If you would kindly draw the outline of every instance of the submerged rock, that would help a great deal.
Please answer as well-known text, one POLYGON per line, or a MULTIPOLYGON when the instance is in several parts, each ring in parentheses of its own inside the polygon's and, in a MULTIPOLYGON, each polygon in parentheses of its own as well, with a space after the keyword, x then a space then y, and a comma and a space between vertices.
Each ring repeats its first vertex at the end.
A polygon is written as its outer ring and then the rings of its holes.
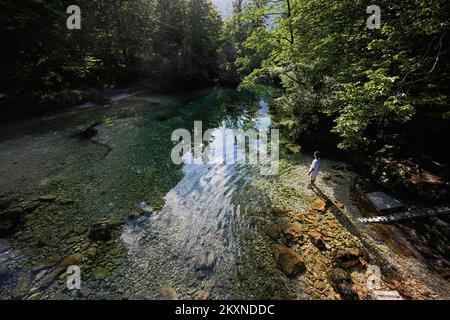
POLYGON ((122 220, 105 220, 98 223, 94 224, 91 228, 89 232, 89 238, 94 241, 101 241, 105 242, 111 240, 112 238, 113 231, 114 231, 122 224, 122 220))
POLYGON ((131 212, 128 216, 129 219, 135 219, 139 220, 140 219, 141 220, 136 222, 140 223, 138 222, 143 222, 149 216, 154 213, 154 211, 152 207, 145 202, 141 202, 138 206, 136 211, 131 212))
POLYGON ((92 246, 93 247, 89 247, 86 252, 87 252, 87 255, 92 259, 96 257, 97 253, 97 248, 92 246))
POLYGON ((217 255, 212 251, 205 251, 207 252, 203 252, 196 264, 197 269, 202 270, 209 270, 213 269, 216 263, 217 257, 217 255))
POLYGON ((75 254, 67 257, 62 261, 59 267, 61 268, 59 269, 64 269, 70 266, 79 264, 82 258, 82 255, 80 254, 75 254))
POLYGON ((342 203, 337 201, 336 203, 336 207, 341 210, 343 210, 345 207, 346 206, 342 203))
POLYGON ((283 238, 287 244, 293 244, 301 240, 303 233, 303 229, 300 223, 285 223, 283 224, 269 223, 265 225, 264 229, 267 235, 273 240, 277 241, 283 238))
POLYGON ((249 274, 247 273, 247 269, 244 265, 238 264, 240 265, 236 265, 236 268, 237 278, 241 281, 247 280, 249 278, 249 274))
POLYGON ((14 291, 14 294, 15 298, 21 298, 27 294, 28 294, 32 284, 32 277, 31 273, 24 273, 20 278, 14 291))
POLYGON ((96 107, 97 105, 91 102, 86 102, 78 107, 81 109, 88 109, 96 107))
POLYGON ((42 237, 39 237, 35 243, 36 247, 41 248, 49 246, 52 246, 54 243, 51 238, 47 235, 43 235, 42 237))
POLYGON ((60 275, 62 271, 63 270, 57 269, 55 269, 42 275, 41 279, 38 281, 37 286, 42 289, 46 288, 49 286, 57 279, 58 275, 60 275))
POLYGON ((321 251, 325 251, 327 249, 326 246, 323 235, 321 233, 314 231, 310 231, 312 232, 308 232, 308 236, 311 242, 315 247, 321 251))
POLYGON ((277 240, 280 238, 282 230, 281 225, 273 223, 269 223, 265 225, 264 229, 267 235, 272 239, 276 241, 277 240))
POLYGON ((2 239, 0 239, 0 254, 5 253, 3 252, 8 252, 10 248, 11 245, 9 241, 2 239))
POLYGON ((316 280, 314 283, 314 286, 317 290, 322 291, 326 288, 326 286, 325 282, 320 280, 316 280))
POLYGON ((103 224, 97 224, 92 227, 89 233, 89 237, 91 240, 98 241, 107 241, 111 240, 112 236, 112 232, 111 228, 107 225, 103 224))
POLYGON ((28 208, 32 208, 33 210, 41 204, 38 203, 42 202, 47 203, 56 203, 64 205, 67 204, 71 204, 75 201, 67 197, 55 194, 44 194, 46 195, 41 195, 34 197, 30 203, 23 205, 24 206, 28 208))
POLYGON ((41 280, 45 275, 46 274, 48 273, 48 270, 42 270, 38 273, 37 274, 34 279, 34 282, 37 282, 41 280))
POLYGON ((65 197, 59 197, 57 200, 58 203, 64 205, 69 204, 73 204, 75 201, 72 199, 65 197))
POLYGON ((303 233, 303 229, 301 225, 298 223, 291 223, 286 225, 283 233, 287 243, 296 243, 301 238, 303 233))
POLYGON ((144 222, 148 219, 148 217, 144 215, 140 216, 140 217, 136 219, 136 223, 140 224, 144 222))
POLYGON ((93 275, 94 279, 99 280, 101 280, 107 278, 110 274, 110 273, 107 268, 99 266, 94 270, 93 275))
POLYGON ((203 271, 198 271, 196 274, 197 279, 200 280, 205 278, 206 277, 205 273, 201 272, 203 271))
POLYGON ((58 199, 58 195, 50 194, 46 194, 48 195, 42 195, 35 198, 35 200, 45 202, 53 202, 57 200, 58 199))
POLYGON ((209 299, 210 296, 213 289, 215 285, 215 280, 211 279, 207 281, 204 287, 203 292, 198 295, 197 299, 200 300, 205 300, 209 299))
POLYGON ((350 273, 341 268, 334 268, 331 273, 330 276, 330 282, 333 284, 337 284, 345 282, 349 282, 351 281, 351 277, 350 273))
POLYGON ((352 285, 353 284, 347 283, 341 283, 335 289, 341 296, 343 299, 350 300, 358 300, 359 298, 359 296, 357 292, 352 285))
POLYGON ((36 201, 29 201, 31 202, 26 202, 21 204, 21 206, 27 213, 31 213, 35 211, 40 205, 40 203, 36 201))
POLYGON ((287 247, 277 244, 275 244, 272 248, 273 255, 276 263, 279 269, 289 277, 294 277, 306 271, 306 268, 303 259, 301 255, 295 251, 287 247))
POLYGON ((326 210, 327 205, 326 201, 325 201, 319 197, 317 197, 313 202, 311 208, 313 210, 315 210, 321 212, 325 212, 326 210))
POLYGON ((175 289, 172 286, 170 282, 166 282, 161 289, 159 296, 159 299, 162 300, 179 300, 178 296, 175 289))
POLYGON ((25 222, 25 217, 26 211, 20 207, 16 207, 18 208, 9 209, 0 213, 0 237, 5 237, 10 235, 16 232, 18 228, 22 226, 25 222))
POLYGON ((0 210, 4 210, 6 209, 10 206, 13 201, 12 199, 6 198, 0 198, 0 210))
POLYGON ((276 206, 272 208, 272 214, 274 214, 276 216, 284 216, 290 214, 292 212, 291 209, 284 207, 278 207, 276 206))
POLYGON ((98 122, 95 122, 86 128, 75 133, 74 136, 80 139, 81 140, 88 140, 92 138, 97 135, 98 131, 96 128, 98 126, 102 123, 98 122))
POLYGON ((140 214, 144 214, 145 213, 149 214, 153 213, 153 209, 145 202, 141 202, 138 207, 138 211, 140 214))
POLYGON ((135 211, 133 211, 128 214, 128 218, 132 220, 136 219, 140 216, 139 212, 135 211))

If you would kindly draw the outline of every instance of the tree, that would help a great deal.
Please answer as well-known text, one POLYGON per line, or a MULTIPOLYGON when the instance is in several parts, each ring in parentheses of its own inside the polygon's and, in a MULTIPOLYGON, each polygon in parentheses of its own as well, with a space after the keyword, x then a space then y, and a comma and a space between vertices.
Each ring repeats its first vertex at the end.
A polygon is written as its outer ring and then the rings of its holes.
POLYGON ((382 1, 378 3, 382 10, 382 30, 369 30, 366 25, 366 2, 345 0, 273 0, 269 1, 250 1, 244 8, 244 19, 251 27, 244 42, 245 50, 235 63, 247 77, 242 81, 245 85, 279 76, 285 91, 282 108, 292 115, 289 125, 293 137, 307 142, 311 137, 332 137, 330 130, 337 135, 340 149, 366 150, 401 136, 408 122, 431 116, 441 122, 449 115, 448 100, 449 54, 448 48, 449 20, 449 1, 382 1), (269 27, 261 22, 272 16, 274 23, 269 27))
POLYGON ((102 0, 96 1, 80 0, 77 4, 81 8, 82 20, 82 30, 68 30, 66 25, 68 1, 60 0, 45 1, 0 1, 0 36, 5 48, 2 52, 0 81, 1 89, 0 103, 4 106, 24 105, 36 111, 44 109, 77 104, 84 100, 102 100, 101 90, 143 80, 152 88, 169 88, 176 82, 198 84, 207 82, 218 76, 218 50, 222 22, 220 16, 209 0, 102 0))

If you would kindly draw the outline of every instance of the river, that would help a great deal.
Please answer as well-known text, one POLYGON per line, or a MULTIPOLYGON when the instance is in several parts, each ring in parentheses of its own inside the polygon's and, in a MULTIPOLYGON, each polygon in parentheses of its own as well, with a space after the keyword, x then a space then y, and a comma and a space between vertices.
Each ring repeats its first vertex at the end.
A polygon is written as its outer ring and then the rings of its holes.
MULTIPOLYGON (((175 165, 171 158, 171 133, 178 128, 192 129, 195 121, 202 121, 204 129, 240 128, 271 129, 270 101, 277 96, 269 89, 240 92, 232 88, 215 87, 188 93, 161 95, 141 93, 121 99, 108 106, 72 108, 57 113, 5 125, 0 130, 0 196, 5 226, 0 241, 0 299, 336 299, 352 294, 358 298, 366 298, 365 277, 369 265, 376 264, 391 274, 382 283, 383 288, 392 289, 397 267, 408 273, 404 277, 423 286, 430 297, 445 297, 446 284, 423 284, 426 274, 416 279, 411 273, 427 269, 416 260, 406 266, 388 243, 378 243, 355 226, 355 218, 364 214, 350 192, 358 176, 345 164, 329 159, 323 160, 318 192, 308 189, 307 171, 312 155, 282 149, 278 175, 262 176, 258 165, 227 165, 213 157, 209 163, 175 165), (338 282, 329 279, 337 267, 352 274, 354 288, 351 293, 341 290, 338 282), (68 290, 66 267, 78 265, 81 273, 81 290, 68 290), (340 266, 339 253, 342 249, 356 264, 340 266)), ((234 140, 214 139, 212 149, 234 150, 234 140)))

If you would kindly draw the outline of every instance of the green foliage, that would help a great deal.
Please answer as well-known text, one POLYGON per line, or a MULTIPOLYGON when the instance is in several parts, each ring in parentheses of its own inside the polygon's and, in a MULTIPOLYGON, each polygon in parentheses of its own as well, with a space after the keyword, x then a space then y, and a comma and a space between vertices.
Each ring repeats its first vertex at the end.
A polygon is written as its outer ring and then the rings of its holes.
POLYGON ((217 64, 222 24, 219 14, 209 0, 101 0, 97 1, 83 0, 75 2, 81 9, 81 30, 68 30, 66 26, 67 14, 66 9, 73 2, 62 0, 38 1, 10 1, 2 0, 0 4, 0 39, 3 43, 0 83, 3 101, 11 105, 21 103, 38 109, 51 106, 58 106, 67 102, 78 103, 88 95, 78 93, 95 88, 99 90, 143 79, 151 82, 151 86, 160 88, 177 82, 192 83, 204 83, 218 76, 219 69, 217 64), (59 99, 62 94, 69 95, 71 99, 59 99))
POLYGON ((401 127, 419 115, 424 117, 436 113, 438 119, 446 119, 449 111, 448 90, 449 76, 449 22, 450 2, 443 0, 434 1, 382 0, 376 3, 381 9, 382 30, 369 30, 366 26, 366 19, 370 16, 366 12, 367 2, 360 0, 277 0, 271 1, 250 1, 241 14, 240 19, 252 24, 256 21, 272 21, 271 27, 257 25, 247 32, 243 46, 247 51, 240 54, 236 60, 236 66, 247 76, 240 85, 245 86, 279 76, 286 94, 282 100, 285 110, 291 114, 292 119, 289 123, 294 137, 301 140, 316 136, 316 132, 331 132, 339 136, 339 148, 366 150, 393 135, 395 130, 401 132, 401 127))

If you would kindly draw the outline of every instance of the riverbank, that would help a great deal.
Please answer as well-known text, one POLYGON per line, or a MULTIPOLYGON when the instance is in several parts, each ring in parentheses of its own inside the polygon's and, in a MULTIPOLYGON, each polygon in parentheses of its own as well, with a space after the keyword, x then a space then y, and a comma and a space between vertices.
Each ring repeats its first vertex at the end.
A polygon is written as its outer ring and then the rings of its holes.
MULTIPOLYGON (((317 183, 319 191, 311 191, 306 188, 308 181, 307 174, 308 164, 307 160, 300 161, 294 156, 288 161, 283 163, 282 170, 279 177, 271 181, 267 188, 271 189, 273 201, 272 217, 263 228, 268 236, 274 240, 275 246, 280 244, 302 255, 306 268, 305 277, 302 281, 314 299, 367 299, 368 295, 367 282, 370 268, 377 265, 381 270, 381 278, 380 289, 389 290, 397 290, 404 298, 417 299, 448 299, 448 264, 445 272, 439 269, 438 259, 434 260, 420 252, 420 247, 405 236, 404 229, 396 229, 409 223, 388 226, 380 225, 373 226, 360 224, 356 218, 367 216, 364 200, 357 196, 354 185, 359 185, 364 179, 354 172, 349 170, 346 164, 327 159, 322 159, 323 168, 317 183), (300 204, 298 198, 310 199, 300 204)), ((423 225, 440 225, 440 230, 434 233, 446 237, 450 221, 443 216, 423 225)), ((422 249, 426 246, 431 251, 437 243, 422 243, 422 249)), ((446 261, 445 252, 441 252, 440 261, 446 261)))
POLYGON ((48 93, 46 98, 36 96, 34 99, 23 101, 18 98, 14 99, 8 99, 5 95, 0 97, 0 124, 5 125, 11 122, 53 115, 59 113, 64 113, 71 109, 87 109, 95 107, 109 106, 119 101, 143 92, 150 93, 156 96, 181 95, 187 95, 191 92, 203 90, 217 84, 217 80, 211 80, 204 82, 183 82, 167 81, 161 80, 154 82, 147 80, 140 80, 142 81, 131 83, 126 82, 119 86, 110 86, 102 89, 93 87, 85 89, 66 90, 58 92, 48 93))
MULTIPOLYGON (((304 129, 296 117, 289 110, 290 106, 287 106, 282 93, 282 89, 278 89, 277 97, 271 102, 274 127, 280 129, 283 139, 282 143, 286 145, 287 154, 300 150, 312 153, 318 149, 327 157, 343 161, 351 165, 353 169, 361 175, 370 179, 371 184, 380 190, 393 195, 413 205, 424 206, 450 205, 450 166, 446 152, 441 152, 437 136, 427 144, 425 138, 415 133, 416 139, 409 141, 406 133, 402 137, 399 133, 395 139, 386 139, 387 143, 383 144, 374 144, 369 149, 353 150, 345 150, 337 148, 341 139, 332 131, 333 122, 324 115, 311 118, 317 122, 315 127, 300 134, 304 129)), ((431 126, 431 120, 422 120, 424 121, 415 120, 416 131, 420 132, 431 126)), ((408 132, 415 131, 410 124, 408 132)), ((445 137, 445 131, 441 132, 445 137)))

